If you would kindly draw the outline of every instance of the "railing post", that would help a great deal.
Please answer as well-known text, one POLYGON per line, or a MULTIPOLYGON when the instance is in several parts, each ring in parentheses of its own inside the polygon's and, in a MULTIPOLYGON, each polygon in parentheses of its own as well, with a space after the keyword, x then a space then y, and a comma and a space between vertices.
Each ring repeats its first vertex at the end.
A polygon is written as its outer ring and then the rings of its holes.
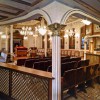
POLYGON ((49 79, 48 88, 48 99, 51 100, 52 100, 52 79, 49 79))

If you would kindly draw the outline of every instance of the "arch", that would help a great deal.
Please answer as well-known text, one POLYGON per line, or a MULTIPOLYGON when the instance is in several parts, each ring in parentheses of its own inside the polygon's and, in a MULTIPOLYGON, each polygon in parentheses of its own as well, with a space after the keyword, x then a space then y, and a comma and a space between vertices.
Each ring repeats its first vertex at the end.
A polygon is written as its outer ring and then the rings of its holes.
POLYGON ((65 24, 67 19, 70 17, 68 16, 70 16, 77 13, 87 17, 92 19, 100 23, 100 20, 95 18, 84 12, 78 9, 70 9, 72 10, 68 10, 63 16, 60 23, 63 24, 65 24))
POLYGON ((37 10, 32 11, 29 13, 23 16, 19 17, 6 21, 0 22, 0 25, 10 24, 16 22, 24 20, 36 15, 37 14, 39 14, 43 16, 49 25, 50 23, 51 25, 52 21, 50 17, 47 12, 41 9, 37 9, 37 10))

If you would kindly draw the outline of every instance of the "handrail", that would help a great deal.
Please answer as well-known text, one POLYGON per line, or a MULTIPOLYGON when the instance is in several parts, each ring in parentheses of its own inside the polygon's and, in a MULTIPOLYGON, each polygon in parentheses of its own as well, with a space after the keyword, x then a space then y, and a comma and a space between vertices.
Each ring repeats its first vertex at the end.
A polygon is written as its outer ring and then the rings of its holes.
POLYGON ((27 68, 23 66, 19 66, 6 63, 4 63, 0 62, 0 67, 7 68, 8 69, 15 70, 21 72, 22 72, 36 76, 43 77, 44 78, 53 79, 52 74, 52 73, 38 70, 30 68, 27 68))

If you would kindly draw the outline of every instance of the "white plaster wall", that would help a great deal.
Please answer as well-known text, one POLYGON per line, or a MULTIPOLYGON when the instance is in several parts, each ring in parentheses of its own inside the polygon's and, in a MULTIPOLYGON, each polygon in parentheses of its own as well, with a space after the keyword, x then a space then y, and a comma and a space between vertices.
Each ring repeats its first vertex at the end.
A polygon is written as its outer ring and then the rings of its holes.
MULTIPOLYGON (((0 35, 0 49, 5 48, 6 48, 6 39, 2 39, 0 35)), ((0 28, 0 32, 3 32, 4 35, 6 33, 5 26, 1 26, 0 28)))
POLYGON ((24 47, 28 47, 28 39, 24 40, 23 38, 23 45, 24 47))
POLYGON ((36 40, 36 44, 37 48, 42 48, 42 36, 38 36, 36 40))
POLYGON ((69 37, 65 37, 64 40, 64 49, 69 49, 69 37))
MULTIPOLYGON (((35 37, 31 36, 30 37, 29 35, 27 40, 23 40, 23 45, 28 48, 31 47, 35 47, 35 37)), ((38 48, 42 48, 42 36, 38 36, 37 38, 36 36, 36 47, 38 48)))
POLYGON ((1 39, 1 49, 6 47, 6 39, 1 39))
POLYGON ((28 35, 28 49, 30 47, 34 47, 35 41, 34 42, 34 37, 30 35, 29 37, 28 35))

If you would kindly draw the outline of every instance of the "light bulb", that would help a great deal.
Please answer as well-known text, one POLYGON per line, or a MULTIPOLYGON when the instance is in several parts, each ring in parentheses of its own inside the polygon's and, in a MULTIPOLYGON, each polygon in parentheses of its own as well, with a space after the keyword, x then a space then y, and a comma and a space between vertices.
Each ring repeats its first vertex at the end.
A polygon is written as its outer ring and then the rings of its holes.
POLYGON ((91 23, 91 21, 87 20, 82 20, 83 23, 87 25, 90 25, 91 23))

